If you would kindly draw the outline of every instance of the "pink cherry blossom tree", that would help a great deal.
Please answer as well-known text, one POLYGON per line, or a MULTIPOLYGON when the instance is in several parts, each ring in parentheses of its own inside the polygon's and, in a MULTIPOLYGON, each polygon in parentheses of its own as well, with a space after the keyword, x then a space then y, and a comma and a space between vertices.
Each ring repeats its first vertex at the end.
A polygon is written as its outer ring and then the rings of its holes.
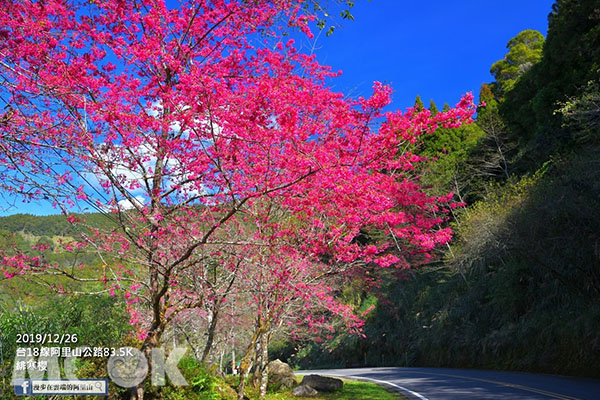
MULTIPOLYGON (((108 231, 89 227, 69 249, 94 251, 104 260, 105 270, 96 280, 110 293, 123 292, 146 354, 159 343, 168 325, 182 312, 203 306, 214 297, 208 276, 211 263, 220 262, 220 269, 241 284, 250 284, 237 269, 254 267, 263 277, 271 267, 273 274, 252 284, 260 290, 276 286, 275 303, 256 297, 260 318, 280 313, 281 302, 308 289, 307 282, 328 269, 339 269, 357 260, 386 269, 402 264, 402 251, 426 253, 449 240, 451 230, 438 228, 452 199, 426 196, 412 172, 416 163, 425 161, 405 149, 421 135, 470 121, 474 108, 469 94, 454 109, 431 116, 426 112, 383 112, 390 101, 391 88, 375 82, 372 97, 350 100, 329 88, 326 82, 337 74, 295 48, 293 40, 284 40, 282 33, 292 25, 310 36, 311 15, 304 14, 299 0, 188 0, 174 6, 162 0, 129 1, 21 0, 6 3, 0 13, 0 101, 5 102, 0 127, 0 172, 5 193, 48 200, 67 214, 84 207, 104 213, 116 228, 108 231), (386 231, 386 240, 365 247, 355 240, 364 227, 386 231), (260 254, 261 262, 244 260, 247 254, 260 254), (272 218, 273 207, 279 208, 281 218, 272 218), (267 250, 252 253, 247 249, 259 247, 267 250)), ((22 254, 3 253, 2 272, 6 278, 44 269, 76 279, 73 274, 22 254)), ((143 399, 142 384, 131 395, 143 399)), ((315 299, 326 294, 314 290, 315 299)), ((71 215, 72 223, 85 224, 71 215)))

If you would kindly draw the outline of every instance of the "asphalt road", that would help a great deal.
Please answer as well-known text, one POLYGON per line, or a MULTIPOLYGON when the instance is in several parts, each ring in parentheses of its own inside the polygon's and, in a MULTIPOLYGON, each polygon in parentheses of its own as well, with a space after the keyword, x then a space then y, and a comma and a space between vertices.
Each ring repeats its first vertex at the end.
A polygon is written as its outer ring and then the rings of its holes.
POLYGON ((497 400, 501 399, 516 400, 545 400, 550 399, 573 400, 600 400, 600 381, 596 380, 564 377, 558 376, 492 371, 426 368, 367 368, 295 371, 301 375, 315 374, 352 378, 359 378, 383 384, 395 389, 410 399, 429 400, 497 400))

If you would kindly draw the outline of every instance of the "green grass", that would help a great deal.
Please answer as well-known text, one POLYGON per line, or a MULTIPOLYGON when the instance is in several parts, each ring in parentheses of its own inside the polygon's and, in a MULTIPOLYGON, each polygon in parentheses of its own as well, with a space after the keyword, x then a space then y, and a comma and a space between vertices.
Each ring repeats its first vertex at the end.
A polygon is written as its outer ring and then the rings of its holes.
MULTIPOLYGON (((344 385, 341 391, 330 393, 320 393, 312 399, 321 400, 354 400, 358 399, 363 400, 401 400, 406 398, 398 393, 389 391, 384 388, 373 383, 360 381, 344 380, 344 385)), ((275 393, 267 393, 266 400, 294 400, 299 399, 291 394, 291 390, 275 393)), ((249 393, 252 400, 259 397, 253 397, 254 393, 249 393)))

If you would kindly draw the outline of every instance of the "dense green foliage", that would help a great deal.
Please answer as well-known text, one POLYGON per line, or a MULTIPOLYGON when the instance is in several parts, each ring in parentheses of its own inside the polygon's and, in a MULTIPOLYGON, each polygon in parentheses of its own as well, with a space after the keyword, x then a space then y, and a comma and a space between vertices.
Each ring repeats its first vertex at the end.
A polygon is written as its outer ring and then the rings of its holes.
POLYGON ((442 265, 430 265, 408 275, 406 281, 390 281, 382 288, 385 296, 367 323, 365 340, 354 335, 342 335, 324 345, 310 344, 292 359, 303 367, 324 366, 367 365, 434 366, 503 369, 600 377, 597 360, 600 355, 600 309, 597 302, 600 289, 599 237, 596 228, 600 222, 600 171, 588 169, 591 153, 566 162, 559 161, 545 172, 511 185, 492 187, 487 197, 469 208, 457 230, 458 238, 442 265), (573 188, 579 186, 586 188, 573 195, 573 188))
POLYGON ((525 73, 505 96, 505 100, 501 106, 502 114, 509 126, 512 137, 518 140, 521 150, 517 167, 522 171, 531 171, 553 154, 571 146, 573 131, 564 127, 565 120, 562 114, 556 112, 560 103, 572 97, 581 95, 590 82, 599 82, 600 76, 600 2, 596 0, 557 0, 549 17, 548 34, 544 45, 542 59, 525 73))
POLYGON ((477 175, 465 176, 461 171, 472 168, 469 162, 470 156, 478 147, 484 136, 482 129, 476 123, 453 129, 440 129, 425 137, 419 152, 423 155, 435 161, 426 165, 427 170, 423 171, 422 184, 438 195, 446 194, 452 191, 459 195, 470 191, 471 186, 476 185, 477 175))
POLYGON ((452 244, 437 261, 409 272, 402 272, 399 279, 385 279, 382 287, 370 291, 360 287, 349 287, 353 304, 360 306, 377 296, 377 308, 369 315, 365 328, 366 338, 340 333, 331 341, 293 346, 278 345, 277 354, 303 367, 376 365, 425 366, 501 369, 600 377, 600 240, 600 89, 600 2, 596 0, 557 0, 549 17, 549 27, 546 42, 536 31, 523 31, 508 43, 508 55, 491 67, 497 81, 481 87, 480 100, 487 105, 479 108, 476 126, 441 132, 426 138, 419 151, 430 157, 440 157, 421 178, 437 191, 454 190, 468 205, 455 213, 452 223, 456 235, 452 244))

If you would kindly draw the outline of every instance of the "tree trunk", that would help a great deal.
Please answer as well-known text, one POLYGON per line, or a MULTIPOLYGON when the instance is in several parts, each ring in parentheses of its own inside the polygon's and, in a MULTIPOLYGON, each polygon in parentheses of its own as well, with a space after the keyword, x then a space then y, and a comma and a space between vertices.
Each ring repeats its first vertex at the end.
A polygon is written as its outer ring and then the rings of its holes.
MULTIPOLYGON (((144 397, 146 377, 145 379, 136 386, 130 388, 130 400, 143 400, 144 397)), ((146 360, 150 360, 151 354, 151 347, 145 347, 145 343, 141 348, 141 352, 142 352, 146 358, 146 360)), ((149 368, 149 375, 151 372, 149 368)))
POLYGON ((138 387, 132 387, 130 393, 130 400, 143 400, 144 396, 145 388, 145 383, 148 376, 151 376, 151 371, 152 349, 159 347, 160 343, 160 339, 164 330, 164 326, 160 323, 158 326, 154 325, 153 326, 144 341, 140 350, 146 358, 148 362, 148 373, 145 379, 136 386, 138 387))
POLYGON ((268 357, 269 331, 268 326, 262 334, 261 339, 262 356, 261 354, 261 370, 260 393, 260 397, 265 399, 268 383, 268 357))
POLYGON ((251 382, 254 387, 258 389, 259 387, 262 361, 262 357, 261 344, 262 334, 258 337, 254 352, 254 357, 252 362, 253 366, 251 382))
POLYGON ((213 300, 213 308, 211 318, 209 325, 207 341, 202 354, 201 362, 204 364, 210 353, 213 344, 217 326, 219 314, 221 309, 221 306, 225 300, 225 299, 236 279, 236 274, 234 274, 228 285, 227 289, 224 294, 219 297, 213 300))
POLYGON ((232 374, 236 374, 240 371, 237 371, 237 367, 235 359, 235 350, 232 344, 232 351, 231 349, 232 355, 231 365, 232 369, 232 374))
POLYGON ((252 366, 252 357, 248 357, 247 355, 243 357, 240 363, 240 380, 238 388, 238 400, 244 400, 245 381, 248 376, 250 370, 252 366))
POLYGON ((204 348, 202 355, 201 362, 205 363, 211 350, 214 340, 218 319, 219 312, 220 307, 216 305, 213 311, 211 320, 209 325, 207 341, 204 348))
POLYGON ((249 374, 250 370, 252 367, 253 361, 256 351, 256 345, 259 338, 265 330, 267 324, 259 322, 259 326, 255 331, 251 339, 246 352, 240 363, 240 380, 238 388, 238 400, 243 400, 244 397, 245 381, 249 374))
POLYGON ((225 349, 224 349, 220 351, 219 368, 220 373, 223 374, 224 374, 223 367, 223 358, 224 360, 225 349))

